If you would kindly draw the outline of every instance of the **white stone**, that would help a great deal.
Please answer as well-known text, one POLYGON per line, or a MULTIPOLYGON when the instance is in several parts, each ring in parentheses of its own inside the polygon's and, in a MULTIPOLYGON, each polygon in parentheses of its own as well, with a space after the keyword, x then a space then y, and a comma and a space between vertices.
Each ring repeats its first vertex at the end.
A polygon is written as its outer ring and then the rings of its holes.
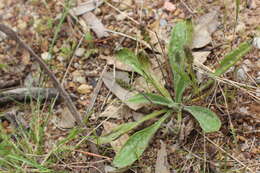
POLYGON ((41 58, 46 61, 53 59, 52 58, 51 54, 48 53, 50 52, 45 52, 41 54, 41 58))
POLYGON ((257 84, 260 84, 260 76, 258 76, 255 80, 257 84))
POLYGON ((260 37, 255 37, 253 40, 253 46, 258 49, 260 49, 260 37))
POLYGON ((247 76, 245 70, 243 68, 239 68, 237 71, 236 76, 237 80, 241 81, 245 81, 247 78, 247 76))
POLYGON ((75 54, 76 56, 81 57, 84 55, 85 51, 85 49, 83 48, 78 48, 77 50, 76 48, 75 54))

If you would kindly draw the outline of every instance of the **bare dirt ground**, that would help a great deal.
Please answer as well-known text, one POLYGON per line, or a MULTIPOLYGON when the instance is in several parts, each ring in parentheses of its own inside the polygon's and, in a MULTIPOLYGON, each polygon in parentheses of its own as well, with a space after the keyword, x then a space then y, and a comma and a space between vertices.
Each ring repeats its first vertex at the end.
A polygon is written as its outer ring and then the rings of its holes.
MULTIPOLYGON (((100 88, 95 101, 91 100, 98 85, 99 80, 105 67, 111 72, 120 65, 115 65, 115 52, 123 46, 135 50, 142 49, 152 54, 151 48, 147 48, 146 43, 155 48, 159 55, 167 49, 171 30, 177 21, 190 18, 194 20, 212 11, 217 9, 219 25, 212 35, 212 39, 209 46, 202 48, 211 50, 204 64, 213 70, 226 53, 235 48, 242 42, 249 40, 256 36, 260 37, 260 2, 256 0, 240 2, 238 18, 236 22, 236 3, 232 1, 190 0, 186 1, 114 0, 106 1, 94 8, 89 16, 80 15, 76 17, 65 11, 68 3, 61 0, 0 0, 0 22, 7 25, 18 33, 21 38, 39 55, 43 58, 55 75, 62 83, 67 92, 74 95, 74 103, 78 110, 87 120, 87 127, 82 130, 78 137, 66 143, 67 147, 78 145, 78 149, 71 149, 61 154, 50 157, 50 163, 47 167, 54 171, 67 172, 109 172, 111 161, 115 154, 115 149, 109 145, 91 146, 85 141, 81 141, 86 135, 100 135, 104 132, 109 124, 116 125, 136 120, 149 110, 134 111, 118 101, 104 84, 100 88), (102 114, 110 104, 116 102, 117 107, 123 107, 123 111, 112 118, 102 114), (89 20, 99 20, 108 31, 104 32, 101 25, 91 29, 89 20), (148 30, 158 33, 158 38, 146 31, 148 30), (93 102, 94 106, 92 112, 86 111, 93 102), (99 156, 94 156, 86 152, 94 153, 93 149, 99 156), (157 43, 159 38, 161 46, 157 43), (61 23, 63 16, 65 20, 61 23), (99 170, 95 170, 96 166, 99 170)), ((204 134, 189 115, 184 118, 181 133, 175 131, 177 121, 173 118, 164 125, 155 136, 141 158, 125 172, 150 173, 165 169, 165 173, 184 172, 188 173, 211 172, 217 173, 228 172, 251 172, 260 173, 260 135, 259 131, 260 113, 259 95, 260 62, 259 49, 253 48, 234 68, 222 77, 243 84, 247 84, 254 87, 253 92, 235 86, 229 83, 218 83, 212 93, 207 98, 200 100, 198 104, 210 107, 220 118, 222 122, 221 131, 214 133, 204 134), (159 160, 163 160, 165 165, 161 167, 159 160), (165 147, 166 152, 161 151, 165 147)), ((32 86, 45 88, 52 87, 52 82, 28 53, 0 33, 0 92, 13 88, 19 88, 32 86)), ((48 116, 48 122, 39 135, 43 136, 44 140, 41 145, 44 156, 52 150, 55 142, 66 138, 72 128, 76 128, 73 118, 68 120, 68 111, 62 102, 55 105, 53 111, 48 110, 49 101, 39 104, 36 100, 28 103, 9 102, 1 105, 0 111, 4 112, 18 108, 20 114, 29 125, 34 116, 48 116)), ((17 172, 15 167, 10 171, 0 165, 0 170, 4 172, 17 172)), ((7 129, 10 122, 2 121, 2 126, 7 129)), ((73 2, 69 5, 70 9, 77 6, 77 2, 73 2)), ((29 168, 24 166, 25 172, 31 172, 29 168)), ((16 132, 5 130, 11 134, 16 132)), ((42 163, 42 158, 36 160, 42 163)), ((152 123, 148 122, 144 126, 152 123)))

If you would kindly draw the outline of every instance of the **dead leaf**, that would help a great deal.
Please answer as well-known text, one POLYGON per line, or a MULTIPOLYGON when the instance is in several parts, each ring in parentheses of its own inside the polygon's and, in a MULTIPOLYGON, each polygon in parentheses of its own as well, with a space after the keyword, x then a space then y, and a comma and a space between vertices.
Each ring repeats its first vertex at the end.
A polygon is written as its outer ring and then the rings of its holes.
POLYGON ((30 55, 30 54, 27 50, 23 49, 21 57, 22 59, 23 64, 26 65, 31 64, 30 55))
POLYGON ((144 106, 144 104, 138 104, 127 102, 128 99, 132 97, 138 93, 132 92, 131 92, 123 88, 118 84, 117 84, 115 80, 111 74, 107 73, 105 73, 103 79, 103 81, 107 88, 114 94, 123 102, 132 109, 135 110, 137 110, 144 106))
POLYGON ((166 147, 165 143, 163 141, 159 141, 161 142, 161 147, 157 154, 157 158, 155 168, 155 173, 170 173, 170 169, 169 171, 168 167, 167 154, 166 147))
POLYGON ((115 65, 116 69, 121 69, 119 70, 127 71, 131 72, 132 70, 132 68, 128 65, 124 63, 123 63, 120 61, 115 58, 117 57, 112 56, 108 56, 100 55, 99 58, 104 59, 106 60, 108 65, 115 65))
POLYGON ((211 34, 216 31, 216 30, 220 23, 218 21, 218 11, 215 10, 202 16, 197 20, 194 30, 193 42, 191 47, 194 48, 200 48, 205 46, 211 42, 211 34))
POLYGON ((183 120, 183 122, 181 126, 181 130, 180 132, 179 139, 180 141, 184 141, 188 136, 194 128, 194 121, 188 117, 185 117, 183 120))
POLYGON ((91 11, 95 9, 100 6, 103 2, 102 0, 89 0, 89 1, 82 3, 78 4, 78 6, 73 8, 69 11, 71 15, 76 16, 78 16, 91 11))
POLYGON ((192 54, 194 58, 194 64, 198 66, 199 66, 204 63, 207 59, 208 55, 212 52, 208 51, 201 51, 197 52, 192 52, 192 54))
POLYGON ((89 12, 87 13, 86 13, 82 16, 85 21, 90 27, 97 36, 99 38, 106 37, 110 34, 107 33, 107 30, 101 22, 93 13, 89 12))
MULTIPOLYGON (((121 136, 117 139, 111 142, 110 143, 115 152, 118 152, 129 138, 130 137, 126 134, 125 134, 121 136)), ((103 124, 104 130, 104 134, 108 134, 109 133, 119 125, 114 123, 113 123, 106 121, 103 124)))
POLYGON ((107 117, 119 119, 120 118, 119 113, 119 109, 122 107, 118 106, 112 104, 108 106, 99 116, 100 117, 107 117))
POLYGON ((58 123, 57 124, 59 128, 63 128, 65 129, 72 128, 74 127, 76 122, 74 117, 73 117, 71 113, 66 106, 62 111, 61 109, 61 116, 58 120, 58 123))

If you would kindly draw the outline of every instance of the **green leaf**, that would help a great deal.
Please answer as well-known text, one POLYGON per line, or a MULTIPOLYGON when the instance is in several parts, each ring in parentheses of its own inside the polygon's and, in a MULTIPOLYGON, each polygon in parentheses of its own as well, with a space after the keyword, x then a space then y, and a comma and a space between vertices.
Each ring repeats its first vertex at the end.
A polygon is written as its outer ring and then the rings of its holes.
POLYGON ((132 67, 134 71, 138 73, 144 77, 146 77, 143 70, 142 66, 139 61, 138 58, 133 52, 126 48, 125 48, 121 49, 121 50, 117 52, 117 57, 119 60, 132 67))
POLYGON ((137 103, 151 103, 160 105, 167 106, 170 108, 178 108, 181 106, 177 103, 176 103, 171 99, 167 97, 162 96, 150 93, 142 93, 138 94, 134 96, 127 100, 128 102, 137 103))
POLYGON ((12 148, 13 147, 6 142, 4 141, 0 143, 0 157, 2 157, 6 156, 11 153, 12 149, 12 148))
POLYGON ((130 165, 133 163, 140 157, 147 147, 151 138, 153 137, 156 132, 160 127, 163 122, 172 114, 172 111, 168 111, 164 116, 155 123, 152 125, 144 129, 137 132, 131 136, 115 157, 113 161, 113 165, 119 168, 122 168, 130 165))
POLYGON ((166 110, 162 109, 164 110, 156 111, 154 112, 143 117, 143 118, 136 122, 132 122, 123 124, 114 129, 112 132, 104 136, 99 137, 96 141, 93 141, 98 144, 103 144, 108 143, 116 139, 122 135, 137 127, 139 125, 145 121, 146 121, 155 117, 166 112, 166 110))
POLYGON ((238 48, 234 50, 230 53, 224 57, 224 58, 220 63, 220 67, 215 70, 214 74, 215 76, 219 76, 225 73, 229 68, 233 66, 246 54, 251 50, 252 46, 249 42, 243 42, 245 43, 241 43, 238 48))
POLYGON ((0 69, 3 69, 7 67, 7 65, 5 64, 0 64, 0 69))
POLYGON ((126 133, 136 127, 139 124, 136 122, 129 122, 131 123, 126 123, 119 126, 110 133, 108 135, 102 136, 98 138, 97 139, 95 143, 99 144, 99 145, 111 142, 112 141, 113 141, 122 135, 126 133))
POLYGON ((117 54, 118 59, 128 65, 132 67, 134 71, 140 74, 141 75, 156 88, 158 92, 160 92, 163 96, 167 97, 171 97, 169 93, 161 84, 156 78, 151 69, 151 65, 149 60, 147 56, 144 54, 140 53, 139 56, 136 56, 133 52, 126 48, 122 48, 117 54))
POLYGON ((19 161, 26 163, 26 164, 31 166, 35 168, 36 168, 40 169, 37 171, 42 172, 50 172, 52 171, 46 168, 34 161, 26 159, 26 158, 16 155, 13 155, 11 154, 6 157, 8 158, 19 161))
POLYGON ((174 81, 175 99, 176 102, 180 103, 182 98, 183 93, 185 89, 191 82, 189 75, 185 70, 188 62, 192 60, 188 59, 189 57, 186 56, 185 49, 187 47, 191 44, 192 38, 192 24, 190 20, 186 21, 178 22, 173 29, 171 36, 171 38, 169 48, 169 60, 171 68, 173 73, 174 81))
MULTIPOLYGON (((225 73, 229 68, 233 66, 244 56, 252 49, 252 45, 248 42, 243 42, 245 43, 241 43, 238 48, 237 48, 225 56, 223 60, 220 62, 220 66, 217 68, 213 74, 215 76, 219 76, 225 73)), ((213 80, 209 80, 207 83, 200 87, 200 89, 201 91, 208 87, 209 86, 215 81, 213 80)))
POLYGON ((184 109, 185 110, 192 114, 199 123, 201 127, 206 133, 218 131, 219 130, 221 126, 221 122, 217 115, 215 113, 208 109, 203 107, 197 106, 185 106, 184 109))

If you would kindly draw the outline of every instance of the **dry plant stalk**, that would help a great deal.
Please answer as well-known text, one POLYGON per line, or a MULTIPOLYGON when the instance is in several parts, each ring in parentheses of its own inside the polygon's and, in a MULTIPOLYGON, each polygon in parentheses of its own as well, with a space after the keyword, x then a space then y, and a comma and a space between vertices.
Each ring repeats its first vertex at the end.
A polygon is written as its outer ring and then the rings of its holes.
POLYGON ((1 31, 7 35, 10 39, 15 40, 18 44, 20 46, 28 51, 35 59, 45 71, 49 77, 50 77, 53 82, 54 85, 57 89, 61 95, 64 100, 66 104, 66 105, 78 124, 82 124, 82 119, 80 115, 72 101, 68 94, 65 90, 61 85, 58 80, 46 64, 35 52, 20 39, 16 32, 15 32, 10 28, 7 26, 3 24, 0 24, 0 31, 1 31))

